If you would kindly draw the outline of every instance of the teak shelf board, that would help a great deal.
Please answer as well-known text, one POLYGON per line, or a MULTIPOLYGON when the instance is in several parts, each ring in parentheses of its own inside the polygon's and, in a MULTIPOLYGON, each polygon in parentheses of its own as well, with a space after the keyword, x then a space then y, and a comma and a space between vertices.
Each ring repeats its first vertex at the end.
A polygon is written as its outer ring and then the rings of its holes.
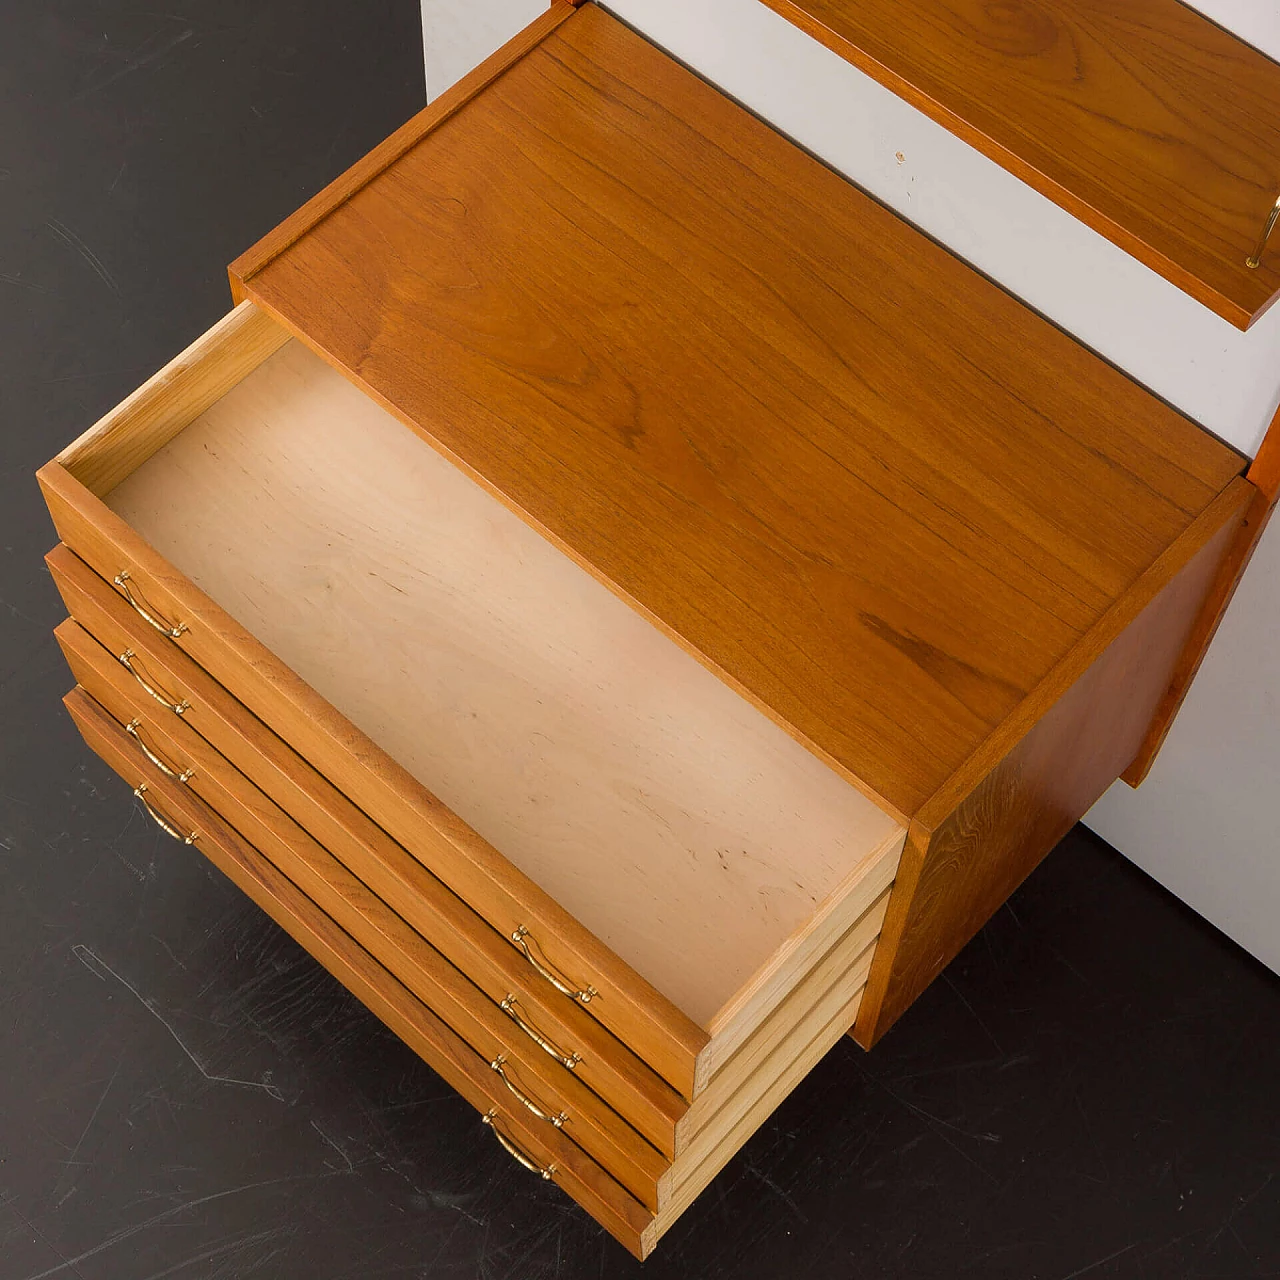
POLYGON ((898 817, 912 816, 1242 469, 1240 458, 596 7, 588 4, 550 27, 543 39, 384 167, 348 181, 349 197, 240 261, 235 285, 812 749, 898 817))
POLYGON ((1177 0, 1019 0, 995 5, 979 0, 764 0, 773 9, 1236 326, 1247 329, 1280 292, 1280 232, 1253 270, 1247 265, 1280 192, 1280 65, 1177 0))

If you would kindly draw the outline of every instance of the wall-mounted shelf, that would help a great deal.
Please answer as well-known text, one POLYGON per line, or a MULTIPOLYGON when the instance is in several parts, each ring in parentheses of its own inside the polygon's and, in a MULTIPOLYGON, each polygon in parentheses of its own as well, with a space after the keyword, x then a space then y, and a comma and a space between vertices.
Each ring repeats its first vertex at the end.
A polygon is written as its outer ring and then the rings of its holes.
POLYGON ((995 5, 973 0, 765 0, 772 8, 1242 330, 1272 303, 1280 289, 1280 231, 1258 252, 1280 194, 1280 65, 1176 0, 1017 0, 995 5))

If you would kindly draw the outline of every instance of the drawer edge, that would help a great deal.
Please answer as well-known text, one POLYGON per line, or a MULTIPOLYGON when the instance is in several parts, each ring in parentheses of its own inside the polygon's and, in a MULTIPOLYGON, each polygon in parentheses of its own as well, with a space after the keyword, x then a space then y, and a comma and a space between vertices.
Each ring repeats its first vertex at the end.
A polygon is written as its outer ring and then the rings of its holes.
POLYGON ((153 766, 128 759, 116 737, 124 733, 84 690, 76 688, 63 701, 89 747, 117 774, 130 766, 162 801, 165 811, 200 833, 199 851, 235 883, 482 1115, 493 1109, 520 1146, 544 1168, 554 1164, 553 1180, 634 1255, 642 1257, 653 1216, 574 1144, 556 1130, 539 1131, 505 1108, 505 1101, 491 1089, 488 1067, 474 1051, 305 895, 203 802, 169 783, 153 766))

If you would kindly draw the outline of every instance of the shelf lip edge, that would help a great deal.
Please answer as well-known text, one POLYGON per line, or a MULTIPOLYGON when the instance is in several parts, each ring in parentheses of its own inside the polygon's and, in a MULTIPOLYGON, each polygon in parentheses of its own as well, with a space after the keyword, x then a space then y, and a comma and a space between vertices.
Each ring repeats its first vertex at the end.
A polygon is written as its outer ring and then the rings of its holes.
MULTIPOLYGON (((1143 238, 1139 232, 1096 207, 1083 196, 1050 175, 908 78, 820 19, 795 0, 762 0, 763 4, 850 65, 860 71, 1094 231, 1240 331, 1248 331, 1280 298, 1280 282, 1256 304, 1243 299, 1243 291, 1229 292, 1143 238)), ((1254 48, 1230 32, 1225 32, 1242 45, 1254 48)), ((1226 30, 1197 12, 1207 24, 1226 30)))
POLYGON ((459 111, 576 13, 583 0, 552 0, 551 6, 530 24, 310 199, 231 263, 227 270, 235 303, 243 301, 245 284, 342 205, 398 161, 407 152, 459 111))

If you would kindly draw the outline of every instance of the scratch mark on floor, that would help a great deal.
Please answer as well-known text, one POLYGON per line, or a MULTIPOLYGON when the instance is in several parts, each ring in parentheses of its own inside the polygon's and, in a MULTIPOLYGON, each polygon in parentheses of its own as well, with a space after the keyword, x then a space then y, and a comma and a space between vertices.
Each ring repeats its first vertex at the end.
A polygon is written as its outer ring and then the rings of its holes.
POLYGON ((8 274, 0 273, 0 283, 6 284, 40 293, 49 293, 50 289, 35 283, 22 280, 19 276, 8 274))
POLYGON ((746 1167, 748 1172, 778 1197, 795 1215, 802 1222, 808 1221, 792 1196, 783 1189, 778 1183, 759 1168, 750 1162, 746 1167))
MULTIPOLYGON (((67 1160, 63 1163, 69 1168, 77 1163, 77 1157, 86 1137, 92 1128, 105 1101, 118 1076, 123 1061, 123 1057, 117 1061, 116 1067, 111 1076, 67 1160)), ((58 1191, 61 1181, 59 1177, 59 1184, 55 1184, 54 1191, 58 1191)))
MULTIPOLYGON (((185 28, 160 42, 148 52, 126 56, 122 65, 113 73, 97 83, 89 86, 73 97, 70 101, 75 102, 103 90, 128 75, 162 59, 174 49, 194 36, 196 31, 192 28, 185 28)), ((140 48, 144 48, 149 41, 145 41, 140 48)))
POLYGON ((152 933, 152 937, 168 955, 178 967, 186 971, 188 967, 176 954, 172 949, 159 935, 152 933))
POLYGON ((44 1244, 54 1255, 63 1260, 62 1265, 70 1267, 72 1274, 80 1279, 84 1280, 83 1274, 74 1264, 74 1260, 66 1261, 65 1256, 31 1220, 17 1208, 14 1198, 5 1201, 5 1205, 31 1233, 36 1238, 44 1244))
POLYGON ((97 1245, 51 1268, 30 1275, 24 1280, 45 1280, 69 1268, 75 1270, 78 1264, 98 1255, 149 1228, 171 1219, 189 1210, 245 1192, 285 1183, 312 1180, 316 1175, 305 1175, 277 1178, 246 1184, 184 1202, 146 1220, 115 1232, 97 1245))
POLYGON ((323 1141, 341 1155, 346 1165, 345 1172, 355 1172, 355 1166, 347 1152, 332 1138, 326 1133, 316 1121, 312 1120, 309 1125, 319 1134, 323 1141))
POLYGON ((973 1006, 945 970, 939 975, 974 1019, 1000 1055, 1004 1055, 1003 1047, 973 1006))
POLYGON ((1136 1248, 1139 1242, 1135 1241, 1114 1252, 1079 1269, 1062 1278, 1062 1280, 1077 1280, 1077 1278, 1101 1267, 1136 1248))
POLYGON ((277 1238, 283 1233, 291 1233, 294 1229, 290 1226, 272 1228, 249 1236, 224 1241, 198 1254, 193 1255, 163 1269, 150 1274, 143 1280, 161 1280, 196 1264, 209 1262, 225 1254, 233 1252, 238 1253, 277 1238))
POLYGON ((80 237, 56 219, 48 219, 45 224, 56 237, 80 256, 100 278, 114 294, 120 297, 121 291, 115 279, 98 257, 80 237))
POLYGON ((83 965, 102 979, 101 970, 108 974, 128 990, 163 1026, 201 1074, 208 1081, 264 1090, 277 1101, 285 1101, 282 1091, 268 1080, 250 1081, 216 1074, 210 1071, 189 1048, 169 1021, 161 1014, 152 1001, 145 997, 130 983, 108 965, 89 948, 81 944, 74 944, 72 951, 83 965))

